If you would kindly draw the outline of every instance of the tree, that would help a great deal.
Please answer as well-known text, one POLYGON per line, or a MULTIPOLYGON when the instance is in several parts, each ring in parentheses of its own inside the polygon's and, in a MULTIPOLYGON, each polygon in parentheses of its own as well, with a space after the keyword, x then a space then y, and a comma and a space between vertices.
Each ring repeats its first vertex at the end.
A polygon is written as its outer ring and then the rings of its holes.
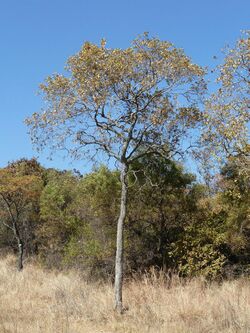
POLYGON ((9 166, 0 170, 0 204, 1 208, 0 215, 0 222, 12 232, 17 242, 18 254, 18 270, 22 270, 23 268, 24 239, 30 238, 25 236, 26 225, 30 223, 31 215, 34 210, 34 206, 38 200, 40 194, 42 182, 38 175, 26 174, 30 172, 30 168, 35 174, 34 168, 38 167, 34 160, 29 161, 25 160, 21 160, 14 163, 9 164, 9 166))
POLYGON ((116 224, 119 211, 119 200, 121 187, 120 184, 120 173, 116 170, 113 171, 102 165, 90 173, 83 176, 78 183, 77 191, 77 195, 70 208, 77 218, 77 222, 65 250, 65 262, 82 267, 86 271, 90 274, 93 279, 99 277, 106 278, 114 275, 114 264, 113 260, 115 252, 116 230, 116 224))
POLYGON ((40 256, 47 266, 58 266, 61 262, 63 256, 64 248, 70 237, 76 223, 77 219, 74 208, 71 208, 72 204, 76 199, 78 180, 78 178, 70 172, 60 172, 56 170, 52 169, 46 171, 46 186, 44 187, 40 197, 40 217, 42 222, 37 230, 36 235, 39 242, 39 252, 40 256))
POLYGON ((250 86, 250 43, 249 30, 236 43, 234 49, 227 49, 224 62, 221 66, 218 66, 218 71, 217 82, 219 86, 217 90, 207 101, 206 106, 206 111, 204 115, 204 132, 202 136, 203 145, 206 147, 206 155, 210 157, 214 156, 216 161, 223 165, 227 163, 227 158, 237 157, 247 167, 250 149, 249 140, 250 102, 249 98, 250 86))
POLYGON ((192 218, 191 213, 194 209, 191 199, 194 186, 195 175, 185 173, 181 165, 175 162, 154 156, 146 156, 136 161, 131 167, 133 172, 129 178, 129 183, 131 186, 128 204, 129 209, 127 218, 128 224, 126 235, 126 243, 129 247, 131 251, 127 251, 130 261, 130 265, 133 270, 145 268, 146 269, 153 265, 165 270, 173 268, 173 260, 169 256, 171 244, 179 238, 183 228, 189 221, 192 218), (135 184, 135 177, 138 179, 135 184))
POLYGON ((200 119, 200 113, 197 107, 197 97, 204 88, 203 76, 204 72, 198 65, 192 63, 182 50, 175 47, 171 43, 154 38, 150 38, 147 33, 133 41, 131 47, 124 49, 110 49, 106 47, 106 43, 103 39, 100 46, 86 42, 78 53, 69 59, 67 65, 68 75, 54 75, 47 78, 41 89, 47 102, 45 111, 35 113, 26 122, 29 126, 33 143, 40 149, 48 147, 55 149, 66 149, 74 158, 81 158, 85 154, 93 158, 99 153, 115 160, 120 168, 121 193, 119 218, 117 224, 117 244, 115 270, 115 307, 118 312, 122 313, 123 241, 123 227, 126 216, 128 189, 127 178, 130 165, 141 156, 156 154, 169 158, 183 153, 189 145, 189 141, 193 133, 192 129, 200 119), (139 153, 142 146, 144 151, 139 153))
POLYGON ((250 248, 249 244, 250 236, 250 209, 249 205, 250 199, 250 175, 249 160, 247 166, 247 160, 242 166, 242 162, 237 158, 231 158, 221 171, 221 175, 218 184, 220 191, 219 199, 227 214, 224 222, 228 225, 228 239, 232 249, 241 264, 247 263, 249 266, 250 260, 249 261, 250 248))

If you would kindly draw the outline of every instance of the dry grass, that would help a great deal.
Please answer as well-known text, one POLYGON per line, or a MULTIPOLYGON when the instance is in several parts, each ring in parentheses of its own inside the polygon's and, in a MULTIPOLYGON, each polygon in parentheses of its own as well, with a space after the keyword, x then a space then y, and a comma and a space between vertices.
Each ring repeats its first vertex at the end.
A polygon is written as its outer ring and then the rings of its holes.
POLYGON ((221 285, 213 284, 208 287, 201 281, 195 279, 184 285, 177 278, 168 289, 161 279, 145 278, 141 282, 135 281, 127 283, 124 290, 125 302, 129 309, 122 317, 115 314, 112 309, 113 294, 111 285, 100 285, 85 282, 79 275, 74 272, 64 273, 46 272, 39 268, 31 265, 26 267, 24 271, 20 273, 16 271, 13 265, 13 258, 9 257, 0 261, 0 333, 110 333, 114 332, 139 333, 173 333, 224 332, 250 332, 250 280, 242 280, 225 282, 221 285))

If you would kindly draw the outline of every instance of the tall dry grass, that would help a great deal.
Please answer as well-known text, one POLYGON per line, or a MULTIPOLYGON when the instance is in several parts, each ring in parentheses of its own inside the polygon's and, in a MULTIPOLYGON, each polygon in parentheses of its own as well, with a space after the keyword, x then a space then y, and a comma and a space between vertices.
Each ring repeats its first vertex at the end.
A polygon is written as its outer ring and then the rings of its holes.
POLYGON ((163 280, 146 276, 140 281, 133 281, 127 282, 124 289, 125 303, 129 309, 123 316, 116 315, 113 311, 113 293, 112 286, 108 284, 102 284, 88 283, 75 272, 62 273, 48 272, 31 265, 27 266, 23 272, 17 272, 14 266, 12 256, 0 261, 0 333, 110 333, 114 332, 139 333, 163 333, 234 332, 250 332, 250 281, 246 279, 235 281, 225 282, 221 285, 215 284, 207 286, 200 280, 193 280, 186 284, 181 283, 177 278, 170 287, 165 285, 163 280))

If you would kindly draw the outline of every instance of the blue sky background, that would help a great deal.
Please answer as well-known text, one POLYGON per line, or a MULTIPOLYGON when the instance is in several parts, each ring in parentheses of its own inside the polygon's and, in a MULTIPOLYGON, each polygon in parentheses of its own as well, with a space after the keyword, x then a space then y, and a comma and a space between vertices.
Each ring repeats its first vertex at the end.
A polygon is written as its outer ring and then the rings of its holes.
MULTIPOLYGON (((156 0, 152 1, 144 0, 128 0, 124 1, 106 0, 87 1, 83 0, 1 0, 0 5, 0 39, 1 43, 0 62, 1 75, 0 84, 0 168, 8 162, 23 157, 38 156, 32 148, 26 127, 23 122, 24 118, 39 110, 42 105, 41 98, 37 94, 38 86, 46 76, 55 72, 61 72, 68 57, 78 51, 83 42, 87 40, 98 43, 102 37, 106 37, 109 47, 127 47, 132 39, 142 32, 147 31, 152 35, 173 42, 176 46, 180 47, 199 64, 205 66, 210 66, 214 65, 213 55, 220 56, 221 49, 227 44, 233 44, 240 34, 241 30, 249 29, 250 17, 250 0, 219 0, 201 1, 195 0, 183 1, 156 0)), ((40 155, 39 160, 43 165, 62 169, 77 168, 83 172, 89 170, 91 166, 83 162, 71 162, 56 156, 52 161, 48 161, 45 155, 40 155)))

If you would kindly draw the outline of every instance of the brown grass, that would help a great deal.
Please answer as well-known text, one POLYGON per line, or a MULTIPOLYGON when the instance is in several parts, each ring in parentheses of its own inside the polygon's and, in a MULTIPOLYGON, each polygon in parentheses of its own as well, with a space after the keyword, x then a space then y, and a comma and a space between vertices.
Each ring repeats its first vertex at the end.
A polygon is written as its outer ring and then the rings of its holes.
POLYGON ((20 273, 15 270, 12 256, 0 261, 0 333, 110 333, 114 332, 133 333, 173 333, 224 332, 250 332, 250 281, 246 279, 228 282, 224 282, 222 285, 214 284, 207 286, 200 280, 193 280, 184 285, 177 278, 168 288, 161 278, 146 277, 140 281, 127 282, 124 289, 125 303, 129 309, 123 316, 116 315, 113 310, 113 294, 112 285, 88 283, 75 272, 62 273, 48 272, 31 265, 27 266, 24 271, 20 273))

